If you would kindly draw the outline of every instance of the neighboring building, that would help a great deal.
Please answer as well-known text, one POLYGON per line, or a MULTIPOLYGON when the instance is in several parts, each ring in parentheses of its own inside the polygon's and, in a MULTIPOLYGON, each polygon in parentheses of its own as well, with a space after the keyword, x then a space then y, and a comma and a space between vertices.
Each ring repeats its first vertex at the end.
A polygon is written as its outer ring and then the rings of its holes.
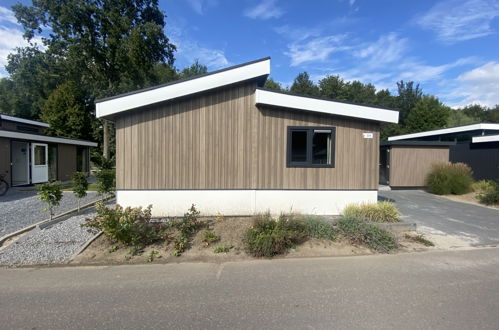
POLYGON ((116 143, 117 203, 123 206, 152 206, 153 216, 181 216, 194 202, 204 215, 248 215, 269 210, 273 213, 293 211, 320 214, 338 214, 347 203, 376 202, 378 185, 379 135, 381 122, 398 123, 398 111, 288 94, 261 89, 270 71, 270 59, 266 58, 200 76, 97 101, 96 108, 97 117, 113 121, 116 125, 116 143))
POLYGON ((6 174, 5 179, 12 186, 19 186, 45 182, 52 180, 59 180, 63 181, 70 180, 72 173, 76 171, 89 172, 89 148, 98 146, 94 142, 50 136, 44 134, 44 130, 50 126, 46 123, 19 118, 1 114, 0 119, 0 174, 6 174))
POLYGON ((449 148, 456 143, 452 142, 425 141, 404 141, 382 142, 380 152, 380 184, 388 185, 393 188, 404 188, 421 187, 425 186, 425 179, 431 168, 434 163, 449 161, 449 148))
MULTIPOLYGON (((423 142, 453 142, 449 147, 449 156, 447 160, 454 163, 460 162, 468 164, 473 171, 473 175, 476 180, 488 179, 499 180, 499 141, 498 137, 499 131, 499 124, 487 123, 480 123, 469 125, 435 130, 403 135, 390 137, 388 139, 389 142, 393 142, 412 141, 412 143, 423 142)), ((419 158, 417 162, 423 166, 428 161, 427 158, 419 158)), ((390 185, 393 183, 390 178, 390 185)))

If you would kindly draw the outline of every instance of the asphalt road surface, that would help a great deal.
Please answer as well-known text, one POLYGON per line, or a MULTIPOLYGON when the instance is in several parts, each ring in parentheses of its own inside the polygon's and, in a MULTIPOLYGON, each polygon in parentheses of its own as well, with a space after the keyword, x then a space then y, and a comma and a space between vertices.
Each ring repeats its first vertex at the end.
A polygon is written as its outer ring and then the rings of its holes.
POLYGON ((131 266, 0 269, 0 329, 54 329, 71 328, 114 329, 118 328, 137 329, 376 329, 384 328, 401 329, 497 329, 499 322, 499 248, 484 248, 475 250, 357 257, 269 260, 218 264, 200 263, 131 266))

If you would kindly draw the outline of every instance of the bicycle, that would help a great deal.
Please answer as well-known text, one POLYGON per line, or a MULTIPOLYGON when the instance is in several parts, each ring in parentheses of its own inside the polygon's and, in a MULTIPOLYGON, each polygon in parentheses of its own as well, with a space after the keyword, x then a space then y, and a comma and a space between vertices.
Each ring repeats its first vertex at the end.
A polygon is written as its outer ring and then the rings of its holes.
POLYGON ((4 178, 5 178, 5 174, 0 174, 0 196, 1 196, 5 195, 9 188, 9 185, 4 178))

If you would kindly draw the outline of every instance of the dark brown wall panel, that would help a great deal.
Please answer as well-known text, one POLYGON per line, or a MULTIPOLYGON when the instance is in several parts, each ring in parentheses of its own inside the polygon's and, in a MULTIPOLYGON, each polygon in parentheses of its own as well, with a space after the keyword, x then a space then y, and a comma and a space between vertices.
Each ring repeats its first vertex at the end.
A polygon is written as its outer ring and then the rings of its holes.
POLYGON ((58 175, 58 180, 63 181, 71 180, 71 176, 76 170, 76 146, 72 145, 62 144, 58 144, 58 169, 57 167, 58 175))
POLYGON ((5 175, 4 179, 10 184, 11 175, 10 170, 10 161, 11 163, 10 154, 10 140, 6 138, 0 138, 0 174, 5 175))

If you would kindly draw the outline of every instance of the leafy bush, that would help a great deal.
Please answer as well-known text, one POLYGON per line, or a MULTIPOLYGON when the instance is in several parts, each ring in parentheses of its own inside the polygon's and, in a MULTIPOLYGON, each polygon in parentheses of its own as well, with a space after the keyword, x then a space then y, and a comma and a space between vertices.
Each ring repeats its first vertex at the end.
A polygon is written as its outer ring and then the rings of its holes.
POLYGON ((471 169, 465 163, 437 163, 432 166, 431 172, 426 176, 426 183, 429 192, 440 195, 449 194, 454 194, 459 195, 464 194, 470 191, 472 182, 473 182, 471 169))
POLYGON ((203 242, 204 242, 206 246, 208 246, 213 243, 219 241, 220 237, 215 234, 212 230, 205 230, 203 234, 203 242))
POLYGON ((472 183, 471 188, 472 191, 478 193, 483 193, 494 190, 495 188, 496 183, 494 181, 490 180, 482 180, 472 183))
POLYGON ((113 208, 108 208, 102 203, 96 203, 97 216, 92 219, 86 219, 83 226, 99 230, 103 232, 106 236, 114 241, 123 243, 123 244, 140 248, 146 245, 153 243, 161 238, 161 227, 150 222, 151 216, 151 205, 144 209, 140 208, 124 208, 118 205, 113 208))
POLYGON ((338 222, 338 226, 342 234, 354 244, 360 244, 365 245, 375 251, 386 253, 397 248, 397 244, 396 239, 392 233, 374 224, 365 222, 359 219, 342 217, 338 222))
POLYGON ((72 176, 73 188, 73 192, 76 197, 77 197, 78 207, 78 212, 80 209, 80 199, 86 196, 87 195, 87 191, 89 184, 87 178, 87 173, 81 172, 74 172, 72 176))
POLYGON ((335 228, 332 223, 316 217, 310 216, 306 216, 303 220, 305 224, 306 231, 309 237, 321 239, 335 240, 337 232, 335 228))
POLYGON ((490 185, 489 189, 477 195, 478 200, 482 203, 486 204, 487 205, 495 205, 499 204, 499 184, 496 183, 490 180, 489 185, 490 185))
POLYGON ((198 217, 201 213, 196 209, 194 204, 192 204, 188 211, 184 215, 181 219, 175 219, 170 222, 170 227, 177 229, 180 233, 180 237, 174 241, 174 245, 173 256, 180 256, 189 246, 189 242, 191 238, 203 225, 202 223, 198 221, 198 217))
POLYGON ((36 186, 37 192, 39 196, 39 199, 47 204, 47 208, 43 210, 49 210, 50 214, 50 219, 54 218, 53 217, 53 208, 59 204, 63 196, 61 183, 56 182, 51 182, 42 184, 36 186))
POLYGON ((342 213, 343 216, 347 218, 355 218, 363 221, 372 222, 382 223, 389 222, 400 222, 400 217, 399 212, 393 203, 385 201, 374 203, 369 203, 353 204, 346 206, 342 213))
POLYGON ((113 193, 115 189, 115 170, 113 169, 104 169, 106 170, 101 170, 97 172, 96 171, 97 185, 97 190, 98 194, 104 197, 109 194, 113 193))
POLYGON ((227 253, 229 252, 231 247, 224 245, 220 245, 216 247, 213 252, 217 254, 220 253, 227 253))
POLYGON ((304 222, 289 215, 282 215, 277 219, 273 219, 268 213, 256 217, 252 227, 248 228, 243 238, 246 250, 250 254, 256 257, 272 257, 276 255, 285 253, 292 246, 300 242, 307 237, 306 228, 304 222))

